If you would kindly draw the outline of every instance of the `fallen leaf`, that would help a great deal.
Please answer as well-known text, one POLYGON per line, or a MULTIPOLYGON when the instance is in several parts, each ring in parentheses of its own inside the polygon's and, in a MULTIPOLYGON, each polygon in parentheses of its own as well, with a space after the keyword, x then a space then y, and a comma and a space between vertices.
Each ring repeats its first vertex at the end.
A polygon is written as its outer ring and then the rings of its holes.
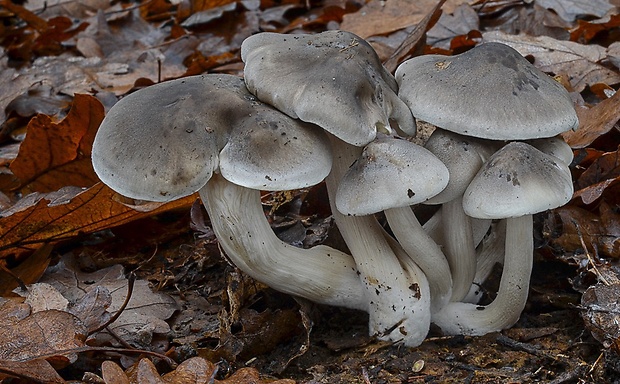
POLYGON ((599 63, 606 58, 605 48, 598 45, 584 45, 569 41, 561 41, 545 36, 510 35, 497 31, 483 32, 483 42, 499 42, 510 46, 518 51, 522 56, 530 56, 534 58, 534 65, 544 72, 567 76, 574 90, 580 92, 590 85, 598 83, 615 84, 620 82, 620 74, 607 68, 599 63))
POLYGON ((475 10, 468 4, 462 4, 455 10, 453 15, 447 13, 443 13, 437 22, 426 34, 427 38, 426 43, 432 46, 447 50, 450 49, 450 43, 453 38, 460 35, 467 35, 470 31, 480 29, 479 17, 475 10))
MULTIPOLYGON (((40 279, 40 283, 46 283, 54 287, 66 298, 71 302, 84 302, 84 295, 98 289, 100 290, 88 300, 89 305, 81 304, 80 308, 94 307, 98 310, 94 313, 102 313, 103 308, 113 314, 119 311, 128 294, 128 284, 122 265, 117 265, 89 273, 81 272, 74 261, 66 255, 57 265, 50 267, 45 275, 40 279), (95 299, 102 294, 101 287, 111 294, 111 300, 104 299, 101 303, 97 303, 95 299)), ((126 342, 137 347, 149 348, 154 333, 165 334, 170 330, 169 325, 165 322, 178 308, 176 302, 168 295, 150 290, 148 281, 136 279, 129 302, 117 319, 107 327, 126 342)), ((94 335, 97 345, 118 344, 117 340, 106 332, 102 331, 94 335)), ((95 328, 100 324, 91 321, 95 328)), ((90 316, 92 312, 88 310, 85 314, 90 316)), ((77 316, 82 317, 82 314, 76 311, 77 316)))
POLYGON ((9 274, 7 271, 0 269, 0 296, 6 296, 11 295, 12 291, 19 286, 19 281, 14 278, 17 277, 24 284, 28 285, 36 282, 42 276, 50 261, 50 255, 54 247, 48 244, 44 244, 24 260, 21 261, 19 265, 11 269, 9 274))
POLYGON ((603 17, 606 13, 615 8, 608 0, 536 0, 536 4, 554 11, 565 20, 572 22, 578 17, 589 16, 603 17))
POLYGON ((340 28, 353 33, 365 39, 370 36, 383 35, 418 24, 437 3, 437 0, 421 0, 417 1, 401 0, 379 1, 381 0, 371 0, 358 11, 354 13, 344 15, 340 28))
POLYGON ((78 318, 69 313, 56 310, 47 310, 34 313, 21 319, 12 319, 2 318, 0 325, 0 345, 4 345, 0 352, 0 360, 17 361, 28 361, 38 359, 42 356, 57 368, 62 368, 77 360, 77 354, 69 351, 83 346, 86 338, 86 330, 78 318))
POLYGON ((570 39, 577 42, 586 43, 606 32, 609 33, 620 26, 620 15, 616 14, 610 16, 608 21, 602 22, 599 20, 593 21, 577 20, 578 28, 572 28, 570 35, 570 39))
POLYGON ((616 151, 604 153, 600 156, 590 165, 582 173, 575 181, 575 187, 578 192, 581 189, 590 187, 601 182, 615 179, 620 176, 620 149, 616 150, 616 151))
POLYGON ((593 213, 583 208, 569 205, 555 209, 547 218, 545 222, 545 232, 547 237, 552 245, 559 248, 566 254, 581 254, 583 259, 587 257, 583 254, 584 243, 590 252, 595 252, 599 257, 620 258, 620 215, 612 210, 603 202, 598 213, 593 213))
POLYGON ((423 42, 426 31, 434 25, 441 15, 441 6, 444 4, 445 0, 439 0, 435 5, 420 21, 418 24, 408 35, 384 63, 385 68, 391 73, 394 73, 398 65, 405 60, 413 55, 418 48, 420 48, 423 42))
POLYGON ((101 183, 99 183, 86 190, 70 187, 62 188, 58 191, 47 194, 41 194, 37 193, 26 196, 10 208, 0 212, 0 258, 10 255, 16 255, 31 252, 39 247, 42 243, 66 240, 84 233, 89 233, 113 227, 152 215, 178 208, 185 207, 189 208, 196 199, 193 195, 158 206, 147 212, 137 211, 118 201, 117 194, 101 183))
POLYGON ((32 312, 33 313, 50 310, 66 311, 69 302, 56 288, 46 283, 38 283, 28 286, 27 292, 17 291, 26 298, 24 303, 30 305, 32 312))
POLYGON ((576 109, 579 120, 579 128, 574 131, 568 131, 562 134, 565 141, 573 148, 585 148, 594 142, 597 138, 610 131, 620 119, 620 92, 616 92, 611 98, 606 99, 595 105, 589 108, 585 107, 577 107, 576 109))
POLYGON ((620 283, 616 283, 607 285, 601 282, 588 288, 584 293, 582 297, 582 305, 585 309, 581 314, 586 327, 597 340, 607 347, 615 345, 617 349, 620 344, 620 283))
POLYGON ((30 121, 26 137, 21 146, 17 157, 10 165, 11 171, 20 179, 22 188, 24 193, 54 191, 66 185, 85 187, 91 186, 98 181, 91 164, 90 155, 95 134, 104 116, 103 105, 95 98, 88 95, 75 95, 71 109, 65 119, 58 123, 54 123, 48 115, 38 115, 30 121))
POLYGON ((614 42, 607 48, 607 52, 606 53, 608 57, 608 59, 616 68, 620 68, 620 42, 614 42))
POLYGON ((102 377, 106 384, 130 384, 129 378, 118 364, 108 360, 103 362, 101 367, 102 377))
POLYGON ((13 377, 28 380, 28 382, 57 383, 67 383, 46 360, 40 359, 25 361, 12 361, 0 359, 0 380, 10 377, 13 377))

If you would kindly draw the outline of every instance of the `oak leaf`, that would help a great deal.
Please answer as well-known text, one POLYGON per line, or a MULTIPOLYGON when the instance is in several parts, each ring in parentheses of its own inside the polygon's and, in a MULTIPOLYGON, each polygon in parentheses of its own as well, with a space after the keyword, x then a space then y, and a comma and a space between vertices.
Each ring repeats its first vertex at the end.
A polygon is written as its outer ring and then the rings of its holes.
POLYGON ((119 201, 119 196, 113 191, 101 183, 97 184, 86 190, 74 187, 66 187, 54 192, 46 194, 35 193, 24 197, 10 208, 0 212, 0 258, 10 255, 32 252, 44 243, 51 243, 72 238, 80 234, 89 233, 113 227, 169 210, 184 207, 189 208, 197 198, 193 195, 164 204, 150 205, 148 210, 139 211, 119 201))
POLYGON ((17 158, 11 163, 10 168, 14 175, 20 179, 23 192, 51 192, 67 185, 85 187, 91 186, 98 181, 91 164, 90 155, 95 134, 104 116, 104 109, 100 102, 92 96, 79 94, 75 97, 68 115, 59 123, 53 122, 51 117, 44 115, 36 115, 29 123, 26 137, 21 145, 17 158))

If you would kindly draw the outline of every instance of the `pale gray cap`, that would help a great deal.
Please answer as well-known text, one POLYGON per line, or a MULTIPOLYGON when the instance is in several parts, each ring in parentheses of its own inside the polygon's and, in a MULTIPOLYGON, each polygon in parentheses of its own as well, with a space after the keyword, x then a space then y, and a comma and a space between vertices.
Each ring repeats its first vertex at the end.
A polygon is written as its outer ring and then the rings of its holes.
POLYGON ((504 44, 491 42, 479 45, 464 53, 455 56, 427 55, 415 57, 401 64, 396 71, 396 78, 399 85, 399 95, 410 108, 415 117, 445 129, 465 135, 494 140, 521 140, 555 136, 565 131, 578 128, 578 119, 571 98, 564 87, 531 64, 514 49, 504 44))
MULTIPOLYGON (((283 134, 301 138, 309 149, 304 153, 299 148, 299 144, 291 145, 299 155, 312 151, 321 157, 321 162, 315 158, 303 164, 298 160, 259 161, 255 155, 238 156, 239 173, 247 170, 246 161, 263 168, 255 170, 262 175, 272 175, 279 181, 275 188, 281 188, 285 169, 300 177, 306 177, 305 172, 313 175, 295 185, 306 186, 309 180, 326 177, 331 164, 330 146, 327 139, 321 130, 293 119, 258 101, 246 88, 243 79, 229 75, 201 75, 174 80, 151 86, 126 96, 110 109, 103 121, 95 138, 92 154, 93 167, 100 179, 118 193, 134 199, 164 202, 192 194, 204 186, 219 167, 221 150, 226 146, 232 134, 234 143, 245 138, 239 136, 248 135, 247 140, 267 139, 261 145, 264 156, 272 160, 288 150, 288 144, 280 139, 283 134), (263 134, 249 134, 253 130, 263 134), (268 142, 272 146, 267 151, 268 142)), ((241 185, 256 185, 255 180, 245 180, 237 174, 233 181, 241 185)), ((227 153, 225 162, 228 169, 235 169, 231 164, 227 153)), ((241 150, 253 150, 251 144, 243 148, 233 143, 241 150)), ((268 182, 260 185, 268 188, 269 179, 264 179, 268 182)))
POLYGON ((511 142, 492 155, 480 170, 469 185, 463 197, 463 207, 466 214, 473 217, 485 219, 496 219, 518 217, 536 213, 561 206, 569 201, 573 193, 573 187, 570 171, 564 162, 553 156, 543 153, 530 145, 522 142, 511 142))
POLYGON ((426 201, 426 204, 442 204, 462 196, 467 187, 484 163, 500 146, 495 142, 465 136, 439 128, 437 128, 431 135, 425 144, 425 148, 427 149, 446 165, 450 176, 448 183, 445 189, 435 196, 426 201))
POLYGON ((443 190, 448 182, 448 171, 444 164, 430 152, 424 148, 406 140, 389 137, 382 137, 377 139, 365 146, 361 155, 345 174, 339 184, 335 199, 336 208, 342 213, 348 215, 367 215, 391 208, 403 207, 423 202, 443 190))
POLYGON ((542 152, 553 156, 559 159, 567 165, 569 165, 572 163, 574 155, 572 148, 560 137, 552 137, 548 138, 536 139, 525 141, 529 144, 536 148, 542 152))
POLYGON ((245 63, 244 76, 248 89, 262 101, 274 106, 291 117, 316 124, 347 143, 359 146, 365 145, 375 138, 377 131, 391 132, 390 120, 397 122, 401 130, 410 135, 415 134, 415 121, 409 109, 397 95, 397 85, 395 79, 383 66, 373 48, 365 41, 352 33, 341 31, 327 31, 316 35, 301 34, 289 35, 274 33, 262 33, 251 36, 244 41, 241 48, 241 57, 245 63))
POLYGON ((279 111, 264 104, 256 105, 251 117, 243 121, 233 129, 228 142, 220 154, 220 172, 224 178, 238 185, 253 189, 276 190, 286 190, 303 188, 320 183, 331 172, 332 160, 331 144, 325 132, 318 126, 292 119, 279 111))

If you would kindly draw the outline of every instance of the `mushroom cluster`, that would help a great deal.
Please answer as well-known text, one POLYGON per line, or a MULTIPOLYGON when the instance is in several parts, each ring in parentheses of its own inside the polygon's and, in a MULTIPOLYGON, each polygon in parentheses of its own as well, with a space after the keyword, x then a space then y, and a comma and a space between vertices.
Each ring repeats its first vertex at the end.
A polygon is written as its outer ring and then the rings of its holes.
POLYGON ((370 335, 415 347, 425 339, 432 322, 446 333, 478 335, 510 327, 516 322, 526 301, 532 262, 532 214, 565 204, 573 193, 569 165, 573 157, 570 148, 555 135, 578 126, 575 112, 566 90, 508 46, 488 42, 458 56, 420 56, 403 63, 393 76, 384 68, 372 47, 358 36, 341 30, 309 35, 255 34, 244 41, 240 53, 245 64, 244 78, 219 74, 193 76, 158 84, 125 96, 108 112, 95 139, 92 153, 93 167, 103 182, 119 193, 133 199, 164 202, 199 192, 223 251, 238 268, 274 289, 319 303, 368 311, 370 335), (321 245, 305 249, 284 243, 274 235, 260 205, 260 192, 302 188, 326 181, 334 221, 349 249, 339 250, 321 245), (504 265, 497 298, 487 306, 478 305, 477 287, 497 260, 504 265), (416 117, 438 127, 423 148, 406 139, 416 132, 416 117), (420 203, 440 206, 424 226, 411 208, 420 203), (384 212, 389 228, 382 226, 374 214, 384 212))

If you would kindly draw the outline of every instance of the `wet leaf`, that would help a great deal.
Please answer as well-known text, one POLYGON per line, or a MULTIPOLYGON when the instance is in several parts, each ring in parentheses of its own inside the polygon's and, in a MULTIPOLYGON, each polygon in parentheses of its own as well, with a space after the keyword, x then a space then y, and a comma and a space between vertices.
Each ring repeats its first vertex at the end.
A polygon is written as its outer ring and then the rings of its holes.
POLYGON ((20 282, 27 285, 36 282, 42 276, 50 261, 50 255, 54 247, 48 244, 44 244, 31 255, 30 255, 17 266, 10 270, 10 274, 6 271, 0 269, 0 296, 9 296, 13 290, 19 286, 20 282))

